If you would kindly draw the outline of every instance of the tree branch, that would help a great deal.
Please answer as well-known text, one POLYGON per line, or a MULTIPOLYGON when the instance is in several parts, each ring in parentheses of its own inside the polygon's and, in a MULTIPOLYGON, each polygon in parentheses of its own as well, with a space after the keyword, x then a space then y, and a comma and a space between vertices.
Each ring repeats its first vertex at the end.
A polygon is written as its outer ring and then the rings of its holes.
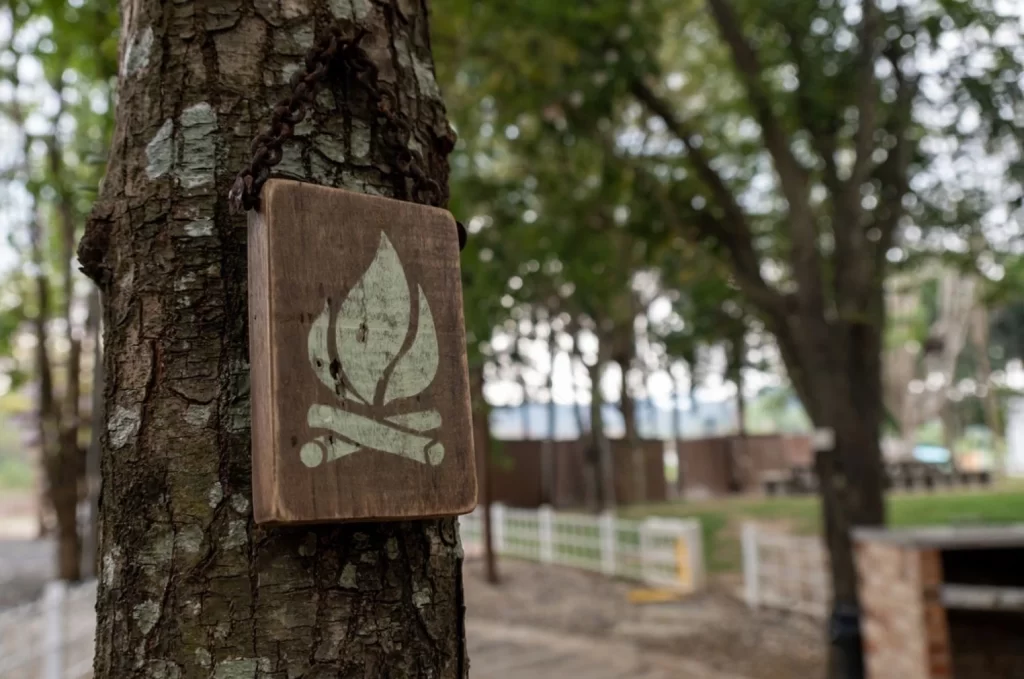
POLYGON ((882 17, 875 0, 865 0, 863 4, 862 28, 860 38, 860 51, 856 67, 857 91, 858 128, 855 137, 855 157, 854 164, 848 184, 848 190, 852 197, 848 204, 852 208, 854 202, 859 216, 859 193, 860 187, 870 174, 878 107, 878 94, 874 72, 876 56, 875 44, 878 38, 882 17))
POLYGON ((812 69, 806 61, 807 54, 802 45, 807 36, 806 30, 798 26, 792 15, 783 15, 780 19, 780 24, 786 33, 789 53, 797 72, 796 112, 802 127, 807 131, 814 149, 824 163, 823 181, 832 196, 841 196, 843 185, 839 177, 835 157, 837 146, 837 136, 841 123, 832 110, 822 111, 814 106, 812 91, 814 85, 811 76, 812 69))
POLYGON ((753 235, 747 218, 738 204, 732 191, 713 168, 701 148, 692 143, 693 131, 677 117, 667 102, 640 81, 633 81, 632 88, 634 95, 653 113, 661 118, 670 132, 682 142, 698 176, 709 189, 713 197, 724 212, 724 219, 718 219, 704 209, 684 216, 679 213, 677 202, 667 195, 661 182, 653 180, 668 222, 674 222, 679 229, 694 228, 700 239, 710 241, 722 247, 726 252, 737 282, 751 301, 767 315, 779 320, 784 319, 786 306, 785 297, 766 282, 761 274, 760 259, 753 246, 753 235))
POLYGON ((657 94, 646 84, 636 78, 631 85, 632 94, 654 114, 662 119, 669 131, 682 142, 698 176, 710 191, 714 199, 724 211, 727 220, 736 228, 749 233, 749 224, 732 191, 718 173, 711 167, 710 162, 700 147, 693 142, 694 132, 675 113, 669 103, 657 94))
POLYGON ((765 144, 773 159, 783 193, 788 203, 791 231, 791 248, 790 257, 794 275, 799 284, 799 297, 803 305, 812 313, 823 314, 824 306, 821 260, 817 242, 818 238, 817 227, 809 202, 808 176, 805 170, 796 159, 790 148, 790 139, 773 113, 771 103, 763 83, 763 67, 757 54, 742 32, 739 21, 727 0, 706 0, 724 41, 729 46, 735 64, 748 92, 748 97, 760 125, 765 144))

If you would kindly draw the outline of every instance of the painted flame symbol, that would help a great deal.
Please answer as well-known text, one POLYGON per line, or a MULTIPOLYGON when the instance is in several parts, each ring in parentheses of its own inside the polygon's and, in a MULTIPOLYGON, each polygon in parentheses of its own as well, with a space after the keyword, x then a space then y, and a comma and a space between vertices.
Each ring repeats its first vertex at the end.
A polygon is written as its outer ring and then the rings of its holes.
POLYGON ((318 404, 310 406, 306 421, 311 428, 331 431, 330 435, 318 437, 301 448, 300 457, 305 466, 316 467, 326 460, 335 460, 365 448, 398 455, 421 463, 440 464, 444 456, 444 448, 435 435, 427 433, 440 428, 441 418, 437 410, 403 411, 400 401, 418 395, 428 388, 436 376, 439 359, 437 336, 432 314, 422 287, 416 285, 418 310, 415 328, 412 321, 413 302, 405 273, 397 254, 389 239, 383 233, 375 257, 357 284, 352 288, 335 317, 333 340, 335 360, 331 359, 331 315, 328 303, 311 327, 308 339, 309 361, 318 378, 336 394, 344 408, 318 404), (380 419, 353 411, 370 409, 399 410, 380 419))

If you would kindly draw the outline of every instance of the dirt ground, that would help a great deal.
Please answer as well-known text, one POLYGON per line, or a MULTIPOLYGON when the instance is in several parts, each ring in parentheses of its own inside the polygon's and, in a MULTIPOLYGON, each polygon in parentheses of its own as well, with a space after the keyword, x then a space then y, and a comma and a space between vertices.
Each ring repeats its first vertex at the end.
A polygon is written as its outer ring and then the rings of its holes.
POLYGON ((498 563, 502 582, 497 588, 484 583, 482 561, 468 561, 465 581, 467 610, 470 619, 480 619, 614 641, 628 641, 639 648, 698 661, 715 670, 756 679, 787 679, 824 676, 825 648, 823 623, 801 617, 766 611, 751 611, 734 597, 722 583, 714 584, 704 592, 674 603, 632 605, 627 598, 634 585, 575 570, 506 559, 498 563))

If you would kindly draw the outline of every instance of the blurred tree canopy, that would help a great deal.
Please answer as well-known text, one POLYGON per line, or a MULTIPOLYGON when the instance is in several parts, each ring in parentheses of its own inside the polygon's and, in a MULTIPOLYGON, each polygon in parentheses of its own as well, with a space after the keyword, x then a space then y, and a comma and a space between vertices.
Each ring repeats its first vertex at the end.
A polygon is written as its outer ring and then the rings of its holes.
POLYGON ((0 128, 8 142, 0 167, 0 188, 4 209, 4 237, 15 264, 1 272, 5 291, 0 302, 0 355, 7 357, 2 368, 13 386, 31 377, 38 425, 36 436, 48 500, 57 521, 59 577, 78 580, 83 562, 77 517, 79 505, 87 491, 83 444, 89 429, 89 392, 95 359, 88 359, 88 347, 99 347, 99 297, 74 266, 75 249, 103 173, 105 155, 110 141, 117 48, 115 3, 96 0, 76 3, 37 0, 3 3, 0 7, 0 128), (16 352, 18 338, 31 337, 30 354, 16 352))
POLYGON ((476 197, 463 206, 477 212, 478 241, 500 241, 508 268, 492 291, 514 304, 546 304, 552 288, 563 292, 557 305, 601 323, 623 322, 620 270, 659 269, 660 283, 690 304, 683 322, 724 338, 729 334, 729 301, 743 308, 738 318, 755 317, 775 339, 790 379, 815 425, 833 429, 835 453, 818 457, 837 602, 856 602, 855 581, 847 527, 884 522, 883 479, 879 435, 883 420, 882 355, 885 342, 885 283, 891 271, 937 258, 988 280, 999 280, 1020 254, 1022 77, 1024 49, 1020 8, 1002 0, 688 0, 482 3, 465 0, 438 0, 433 4, 439 73, 461 140, 455 159, 453 194, 476 197), (558 260, 558 287, 518 285, 520 264, 558 260), (701 273, 695 281, 676 275, 687 268, 701 273), (502 281, 517 281, 514 292, 501 288, 502 281))

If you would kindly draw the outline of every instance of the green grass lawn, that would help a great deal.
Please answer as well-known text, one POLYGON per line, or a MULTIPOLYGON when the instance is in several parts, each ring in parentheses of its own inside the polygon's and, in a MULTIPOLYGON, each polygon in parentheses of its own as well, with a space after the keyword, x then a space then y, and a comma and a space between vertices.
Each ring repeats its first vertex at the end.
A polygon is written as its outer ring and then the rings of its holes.
POLYGON ((21 490, 33 487, 35 476, 35 470, 29 462, 17 457, 0 455, 0 490, 21 490))
MULTIPOLYGON (((820 523, 819 500, 815 497, 749 497, 670 503, 627 508, 620 512, 624 517, 633 518, 652 516, 695 518, 702 524, 708 568, 712 572, 727 572, 739 570, 741 564, 739 538, 741 523, 746 520, 762 521, 785 527, 795 533, 813 535, 819 533, 820 523)), ((1024 483, 1003 483, 990 490, 940 491, 933 493, 892 493, 887 502, 890 526, 997 524, 1024 522, 1024 483)))

